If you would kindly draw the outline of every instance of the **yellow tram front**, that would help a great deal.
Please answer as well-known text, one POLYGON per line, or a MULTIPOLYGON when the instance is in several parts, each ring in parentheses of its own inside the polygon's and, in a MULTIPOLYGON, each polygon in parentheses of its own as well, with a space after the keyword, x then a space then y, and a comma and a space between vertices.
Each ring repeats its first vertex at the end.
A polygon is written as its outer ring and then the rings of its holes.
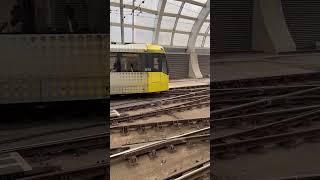
POLYGON ((131 44, 121 45, 111 44, 110 51, 110 91, 111 95, 120 94, 148 93, 165 91, 169 89, 169 79, 167 62, 164 48, 160 46, 156 45, 146 44, 131 44))

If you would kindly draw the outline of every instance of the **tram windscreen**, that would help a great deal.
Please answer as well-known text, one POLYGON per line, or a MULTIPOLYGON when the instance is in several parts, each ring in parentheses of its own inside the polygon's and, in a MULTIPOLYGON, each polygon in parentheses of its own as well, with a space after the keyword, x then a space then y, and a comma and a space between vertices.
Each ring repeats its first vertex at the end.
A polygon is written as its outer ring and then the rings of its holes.
POLYGON ((110 71, 113 72, 162 72, 167 73, 167 64, 166 59, 164 54, 160 54, 134 53, 111 53, 110 58, 110 71))

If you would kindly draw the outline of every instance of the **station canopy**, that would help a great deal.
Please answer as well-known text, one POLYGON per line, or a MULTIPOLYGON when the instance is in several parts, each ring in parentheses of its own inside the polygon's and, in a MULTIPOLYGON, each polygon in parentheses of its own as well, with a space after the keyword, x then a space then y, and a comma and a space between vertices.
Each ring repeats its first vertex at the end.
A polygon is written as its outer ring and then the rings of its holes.
MULTIPOLYGON (((125 43, 151 43, 158 44, 169 47, 202 48, 210 48, 210 4, 209 0, 123 0, 123 6, 124 40, 125 43)), ((120 0, 110 0, 111 7, 110 8, 110 20, 111 42, 121 42, 121 29, 120 0)))

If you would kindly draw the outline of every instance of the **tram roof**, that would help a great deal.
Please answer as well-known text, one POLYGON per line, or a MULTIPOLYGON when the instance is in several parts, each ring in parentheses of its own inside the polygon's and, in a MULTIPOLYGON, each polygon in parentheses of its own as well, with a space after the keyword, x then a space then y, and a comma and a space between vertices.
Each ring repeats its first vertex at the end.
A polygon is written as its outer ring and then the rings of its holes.
POLYGON ((165 53, 165 51, 163 47, 158 45, 148 44, 124 44, 126 45, 120 44, 111 44, 110 47, 110 51, 113 52, 127 52, 144 53, 165 53))

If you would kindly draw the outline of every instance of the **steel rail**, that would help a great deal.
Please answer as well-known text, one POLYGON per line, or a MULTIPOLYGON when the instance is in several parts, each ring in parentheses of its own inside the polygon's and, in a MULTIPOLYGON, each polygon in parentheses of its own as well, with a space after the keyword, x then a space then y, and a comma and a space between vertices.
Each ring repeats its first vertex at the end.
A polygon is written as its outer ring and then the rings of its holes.
POLYGON ((304 90, 294 92, 282 95, 272 97, 259 100, 256 101, 243 104, 222 109, 216 110, 215 109, 212 113, 211 111, 211 116, 214 116, 224 114, 229 112, 243 110, 243 109, 247 110, 251 108, 256 108, 260 106, 269 106, 276 102, 278 102, 287 98, 291 96, 303 95, 303 94, 312 92, 320 90, 320 87, 314 87, 316 88, 312 88, 304 90))
POLYGON ((111 118, 112 123, 116 123, 129 121, 133 120, 142 119, 147 117, 158 116, 161 114, 165 114, 177 111, 189 110, 193 108, 197 108, 205 106, 207 106, 211 103, 207 102, 210 98, 208 97, 204 97, 206 98, 198 99, 198 100, 185 103, 170 107, 161 109, 159 110, 150 111, 148 112, 135 115, 120 117, 115 118, 111 118))
POLYGON ((119 130, 122 132, 128 131, 132 129, 140 129, 146 127, 150 127, 161 128, 164 126, 169 126, 173 125, 178 126, 182 124, 185 124, 192 125, 204 122, 208 124, 209 124, 210 118, 211 117, 205 117, 207 118, 202 118, 184 119, 179 119, 167 121, 154 122, 146 123, 132 124, 124 125, 120 125, 110 126, 110 130, 119 130))
MULTIPOLYGON (((112 153, 109 154, 113 155, 118 153, 122 154, 123 152, 121 151, 125 151, 133 149, 133 148, 130 147, 133 145, 139 144, 143 144, 147 145, 153 143, 160 142, 164 140, 176 139, 177 138, 186 137, 197 134, 207 134, 211 132, 207 132, 210 130, 210 127, 206 127, 201 129, 193 131, 178 135, 166 138, 159 140, 155 140, 146 142, 142 142, 130 144, 128 144, 118 147, 112 147, 111 150, 112 153), (146 144, 147 143, 149 144, 146 144)), ((144 147, 144 145, 138 147, 138 149, 142 147, 144 147)))
POLYGON ((92 148, 96 146, 100 146, 104 145, 107 146, 108 136, 109 138, 109 133, 100 133, 98 134, 90 135, 79 137, 60 140, 47 142, 43 143, 29 145, 11 148, 6 149, 2 149, 0 150, 0 154, 2 154, 12 152, 18 152, 24 156, 31 156, 35 154, 41 150, 42 151, 46 151, 52 154, 53 154, 53 148, 62 146, 65 149, 58 148, 56 149, 59 149, 59 153, 63 152, 64 150, 77 149, 80 147, 78 146, 92 148), (92 141, 95 143, 88 143, 92 141))
MULTIPOLYGON (((274 90, 285 89, 291 89, 310 88, 319 87, 320 85, 320 84, 313 85, 312 84, 310 85, 300 84, 302 85, 284 85, 270 86, 266 86, 248 87, 230 88, 217 89, 213 89, 209 90, 212 91, 215 93, 231 93, 237 91, 245 92, 260 91, 274 90)), ((320 83, 320 79, 319 82, 320 83)))
POLYGON ((210 164, 210 160, 208 160, 203 162, 192 166, 192 167, 187 168, 179 172, 177 172, 164 178, 163 180, 172 180, 180 177, 184 177, 182 176, 187 174, 185 173, 191 172, 203 167, 208 164, 210 164))
POLYGON ((214 89, 223 88, 247 87, 251 87, 265 85, 269 85, 290 84, 297 84, 295 85, 302 84, 320 84, 320 73, 318 72, 314 72, 316 73, 311 73, 284 75, 268 77, 254 78, 245 79, 237 80, 214 81, 213 80, 212 85, 214 89))
MULTIPOLYGON (((128 154, 133 154, 131 153, 142 151, 146 149, 153 149, 154 145, 157 145, 170 142, 173 140, 179 140, 179 138, 185 138, 190 136, 193 135, 207 131, 211 128, 207 127, 202 129, 190 132, 180 135, 170 137, 163 140, 158 141, 149 143, 138 147, 129 149, 130 150, 123 151, 119 153, 111 155, 110 158, 110 159, 114 159, 125 156, 128 154)), ((204 138, 209 138, 209 134, 204 136, 206 137, 204 138)))
POLYGON ((206 97, 209 95, 200 95, 205 93, 207 92, 194 92, 196 93, 191 93, 177 96, 175 97, 159 100, 134 105, 122 107, 114 108, 113 109, 119 112, 124 111, 129 111, 136 110, 144 108, 148 108, 162 105, 166 105, 181 102, 192 101, 197 99, 200 98, 206 97), (200 96, 197 96, 198 95, 200 96))
POLYGON ((320 109, 315 109, 317 110, 312 110, 308 112, 304 113, 279 121, 270 123, 247 130, 219 137, 214 138, 214 141, 219 142, 223 142, 227 139, 233 139, 239 137, 243 138, 247 138, 251 136, 257 136, 258 133, 263 134, 270 134, 278 131, 285 128, 291 127, 306 121, 307 118, 311 118, 320 117, 320 109))
POLYGON ((310 88, 320 87, 320 85, 303 85, 303 87, 301 86, 291 86, 286 87, 280 86, 275 86, 269 87, 271 86, 261 87, 236 88, 222 89, 212 89, 210 92, 211 96, 215 98, 216 99, 232 99, 241 97, 250 97, 269 96, 273 96, 288 93, 295 91, 302 90, 310 88))
POLYGON ((203 85, 186 86, 180 87, 171 88, 168 90, 175 90, 190 89, 205 88, 211 87, 210 86, 210 84, 205 84, 203 85))
MULTIPOLYGON (((214 99, 213 104, 218 105, 228 105, 243 104, 252 102, 257 101, 260 99, 263 99, 267 97, 252 97, 250 98, 246 98, 228 99, 215 100, 214 99)), ((292 101, 292 105, 294 103, 305 102, 309 102, 314 101, 312 102, 318 101, 320 104, 320 95, 304 95, 302 96, 296 96, 288 97, 285 99, 286 103, 290 102, 291 103, 292 101)), ((219 99, 218 97, 217 99, 219 99)))
MULTIPOLYGON (((133 157, 140 156, 147 153, 171 146, 173 146, 187 143, 189 141, 200 141, 209 140, 210 136, 210 134, 203 134, 205 135, 191 136, 179 138, 175 138, 167 140, 157 141, 158 142, 148 144, 148 146, 143 146, 145 147, 138 149, 140 150, 135 149, 131 149, 130 148, 131 152, 126 152, 126 153, 122 155, 122 158, 126 159, 130 157, 133 157)), ((111 157, 111 159, 116 159, 113 157, 111 157)))
POLYGON ((307 140, 311 140, 315 138, 319 138, 320 136, 320 128, 314 128, 312 129, 295 131, 295 132, 277 134, 275 135, 266 136, 250 139, 242 140, 231 142, 219 144, 215 144, 213 139, 212 138, 211 149, 213 156, 217 155, 216 154, 232 152, 239 152, 244 150, 242 149, 247 149, 259 147, 264 146, 268 144, 275 144, 275 143, 279 144, 289 142, 293 140, 302 139, 307 140))
POLYGON ((219 119, 211 119, 212 123, 214 123, 214 128, 221 126, 228 126, 236 124, 234 123, 239 123, 251 121, 255 122, 254 124, 257 124, 257 122, 264 121, 265 121, 270 118, 275 118, 276 115, 276 119, 280 119, 278 118, 283 115, 288 116, 288 114, 291 114, 296 115, 293 113, 298 113, 303 112, 307 110, 310 110, 320 108, 320 105, 311 105, 313 106, 308 106, 298 107, 280 110, 271 111, 256 113, 249 114, 237 116, 221 118, 219 119))
POLYGON ((105 122, 101 123, 98 123, 86 125, 78 127, 62 129, 49 131, 38 133, 21 137, 9 139, 6 139, 0 140, 0 144, 10 143, 33 138, 43 136, 56 134, 65 132, 76 131, 84 129, 87 129, 102 126, 107 126, 107 123, 105 122))
POLYGON ((200 173, 201 175, 202 173, 210 171, 210 163, 209 163, 205 165, 204 166, 194 170, 183 175, 180 177, 174 179, 176 180, 185 180, 197 178, 198 178, 200 173))

